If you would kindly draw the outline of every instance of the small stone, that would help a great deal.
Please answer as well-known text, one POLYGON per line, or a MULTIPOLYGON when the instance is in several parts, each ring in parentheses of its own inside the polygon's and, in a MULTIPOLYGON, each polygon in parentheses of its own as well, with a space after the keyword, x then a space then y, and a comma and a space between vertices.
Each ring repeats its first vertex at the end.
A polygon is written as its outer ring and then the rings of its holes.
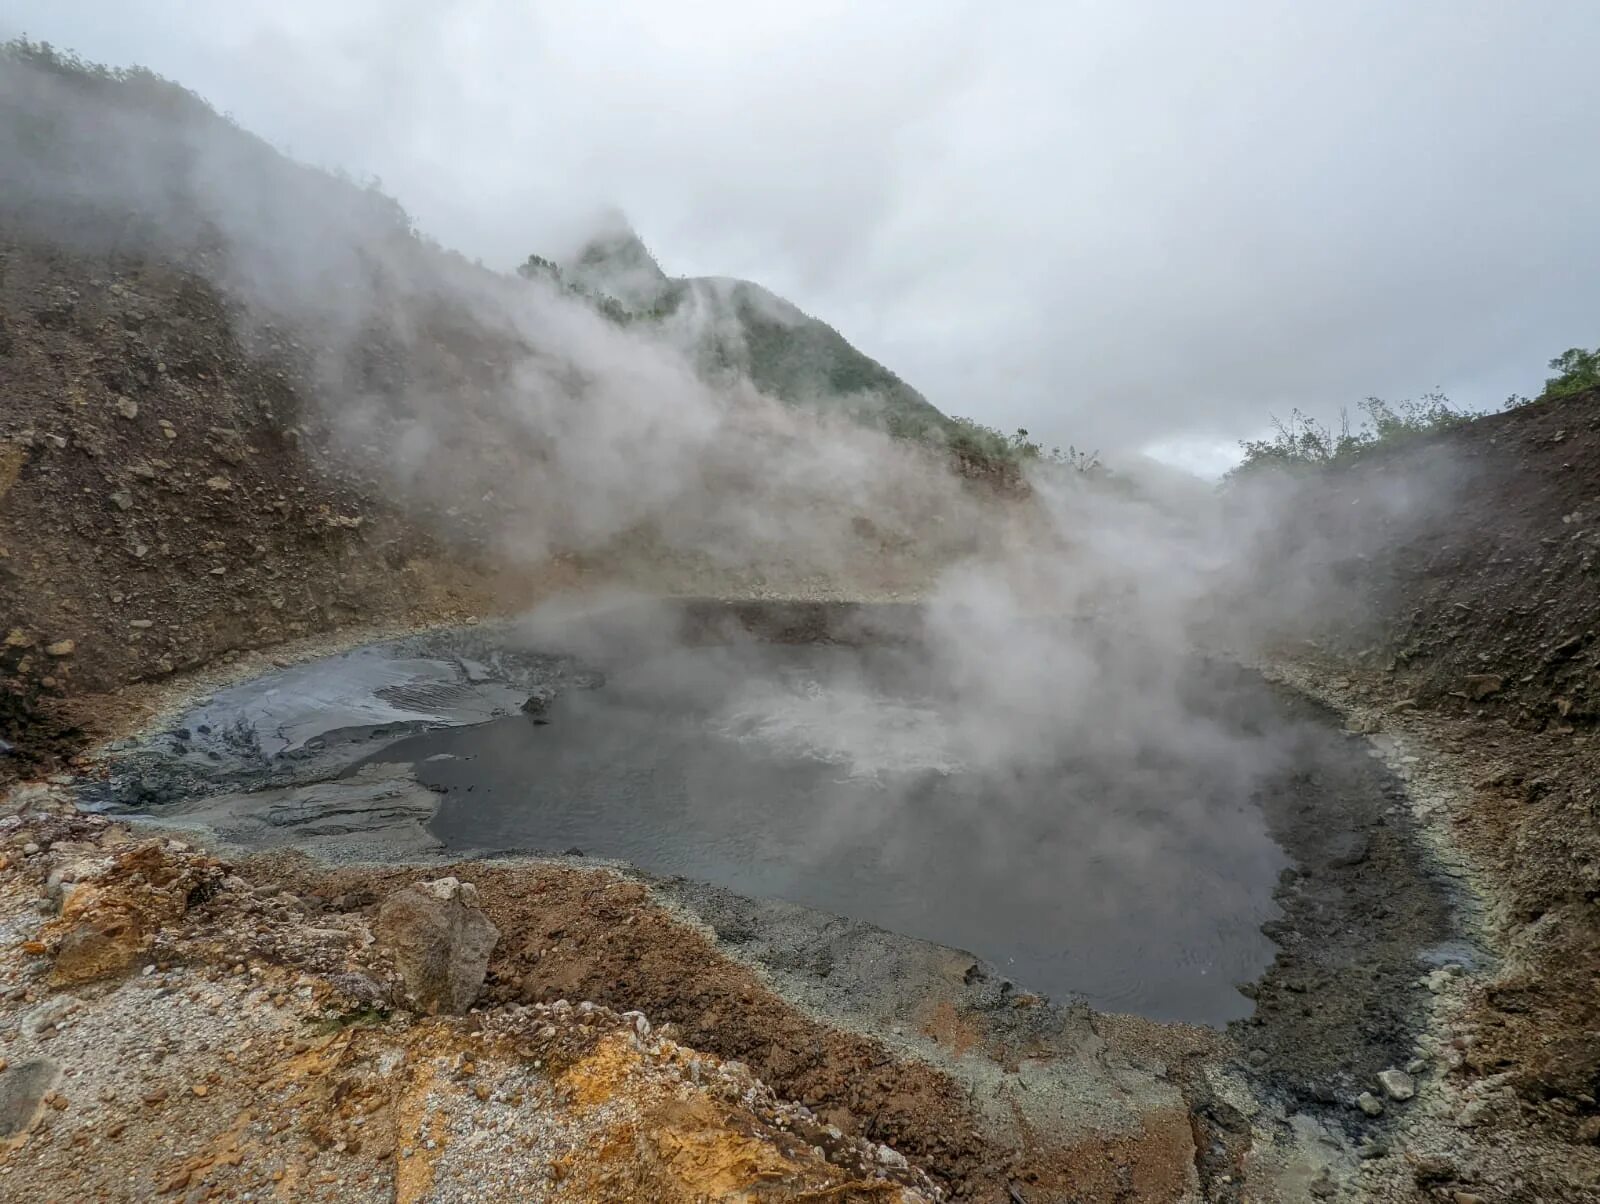
POLYGON ((1486 1204, 1485 1197, 1477 1193, 1458 1190, 1452 1193, 1453 1204, 1486 1204))
POLYGON ((203 1098, 207 1096, 209 1092, 209 1088, 203 1083, 197 1083, 192 1086, 191 1090, 194 1095, 198 1097, 203 1098))
POLYGON ((1412 1098, 1415 1094, 1415 1082, 1409 1074, 1396 1068, 1390 1068, 1378 1073, 1376 1078, 1385 1095, 1396 1102, 1403 1102, 1412 1098))
POLYGON ((1384 1110, 1383 1102, 1370 1092, 1363 1092, 1357 1097, 1356 1104, 1362 1112, 1371 1117, 1376 1117, 1382 1114, 1384 1110))
POLYGON ((64 639, 48 644, 45 648, 46 655, 56 658, 66 658, 75 655, 75 641, 68 639, 64 639))
POLYGON ((1426 1058, 1418 1057, 1408 1062, 1405 1068, 1407 1073, 1416 1076, 1426 1071, 1429 1064, 1426 1058))
POLYGON ((214 492, 224 492, 229 491, 234 487, 230 479, 220 475, 216 475, 207 479, 205 484, 208 489, 214 492))
POLYGON ((42 850, 36 842, 30 841, 23 844, 22 851, 25 856, 32 856, 37 854, 42 850))
POLYGON ((148 629, 154 626, 154 621, 146 619, 136 619, 129 622, 131 628, 143 630, 148 629))
POLYGON ((137 418, 139 411, 138 402, 128 397, 119 396, 115 403, 118 413, 125 419, 132 420, 137 418))
POLYGON ((134 501, 131 493, 126 490, 120 490, 109 494, 109 502, 119 510, 126 511, 132 508, 134 501))
POLYGON ((1269 1053, 1265 1049, 1257 1047, 1250 1050, 1248 1054, 1248 1060, 1251 1065, 1257 1067, 1265 1065, 1270 1059, 1269 1053))

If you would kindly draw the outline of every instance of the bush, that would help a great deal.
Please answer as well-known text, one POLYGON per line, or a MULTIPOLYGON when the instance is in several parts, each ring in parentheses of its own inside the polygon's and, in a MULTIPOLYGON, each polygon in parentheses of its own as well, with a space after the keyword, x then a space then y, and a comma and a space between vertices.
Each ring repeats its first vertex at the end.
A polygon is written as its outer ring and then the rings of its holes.
POLYGON ((1018 466, 1028 462, 1040 462, 1073 469, 1082 473, 1094 473, 1102 469, 1098 452, 1081 451, 1074 447, 1066 448, 1052 447, 1047 450, 1031 439, 1028 430, 1020 428, 1008 436, 993 428, 963 417, 953 417, 943 437, 946 444, 958 457, 980 462, 1018 466))
POLYGON ((1347 412, 1341 412, 1338 432, 1297 409, 1292 411, 1287 422, 1272 416, 1275 433, 1266 439, 1240 441, 1244 460, 1229 475, 1270 467, 1289 470, 1326 467, 1352 461, 1379 448, 1390 447, 1458 426, 1470 420, 1471 416, 1454 408, 1443 393, 1435 392, 1395 403, 1371 396, 1358 406, 1366 417, 1353 429, 1347 412))
POLYGON ((1584 390, 1600 387, 1600 346, 1593 350, 1571 348, 1558 357, 1549 361, 1549 368, 1558 374, 1545 380, 1543 396, 1549 398, 1569 396, 1584 390))

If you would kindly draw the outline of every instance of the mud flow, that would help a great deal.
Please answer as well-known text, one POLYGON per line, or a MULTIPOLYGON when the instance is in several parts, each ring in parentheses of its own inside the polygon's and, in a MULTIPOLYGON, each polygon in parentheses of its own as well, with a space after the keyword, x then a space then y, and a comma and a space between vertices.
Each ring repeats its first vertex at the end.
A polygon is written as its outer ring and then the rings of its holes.
POLYGON ((1019 747, 949 685, 947 669, 924 643, 913 611, 812 612, 688 607, 547 622, 537 627, 428 636, 285 670, 206 699, 176 728, 136 754, 119 792, 172 818, 188 816, 248 846, 335 840, 338 855, 578 853, 840 915, 981 956, 1023 990, 1084 999, 1098 1009, 1221 1026, 1253 1010, 1241 988, 1272 963, 1280 874, 1290 862, 1270 832, 1269 816, 1303 809, 1307 789, 1330 777, 1362 783, 1365 760, 1348 739, 1233 666, 1186 664, 1159 724, 1086 746, 1069 729, 1019 747), (394 842, 408 824, 422 844, 394 842))

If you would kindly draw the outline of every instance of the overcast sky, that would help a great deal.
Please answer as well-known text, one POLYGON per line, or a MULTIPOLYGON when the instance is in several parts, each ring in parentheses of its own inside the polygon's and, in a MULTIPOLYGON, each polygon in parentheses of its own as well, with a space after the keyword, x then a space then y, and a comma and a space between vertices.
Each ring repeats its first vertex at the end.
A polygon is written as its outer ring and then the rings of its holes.
POLYGON ((0 31, 49 41, 105 63, 145 65, 184 84, 297 158, 380 177, 432 236, 497 268, 562 248, 580 218, 607 204, 623 208, 669 273, 735 275, 757 280, 835 326, 947 410, 1065 444, 1150 448, 1203 468, 1295 404, 1327 415, 1372 393, 1397 399, 1441 385, 1456 401, 1484 406, 1541 384, 1545 360, 1571 345, 1600 343, 1600 3, 1447 0, 1011 3, 787 1, 285 0, 198 5, 182 0, 3 0, 0 31))

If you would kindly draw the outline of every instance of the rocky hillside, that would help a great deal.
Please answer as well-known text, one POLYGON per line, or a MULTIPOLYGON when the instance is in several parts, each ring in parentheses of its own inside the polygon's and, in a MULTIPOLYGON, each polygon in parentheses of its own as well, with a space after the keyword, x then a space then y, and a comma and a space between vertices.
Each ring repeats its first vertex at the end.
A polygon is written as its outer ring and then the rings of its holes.
POLYGON ((1406 520, 1392 524, 1393 538, 1368 548, 1350 570, 1363 576, 1368 607, 1362 632, 1371 641, 1356 648, 1366 666, 1384 671, 1395 695, 1426 707, 1563 731, 1591 728, 1600 718, 1600 422, 1600 391, 1549 398, 1465 423, 1418 444, 1375 453, 1348 471, 1334 471, 1318 484, 1317 510, 1324 516, 1350 512, 1384 494, 1409 493, 1406 520))

